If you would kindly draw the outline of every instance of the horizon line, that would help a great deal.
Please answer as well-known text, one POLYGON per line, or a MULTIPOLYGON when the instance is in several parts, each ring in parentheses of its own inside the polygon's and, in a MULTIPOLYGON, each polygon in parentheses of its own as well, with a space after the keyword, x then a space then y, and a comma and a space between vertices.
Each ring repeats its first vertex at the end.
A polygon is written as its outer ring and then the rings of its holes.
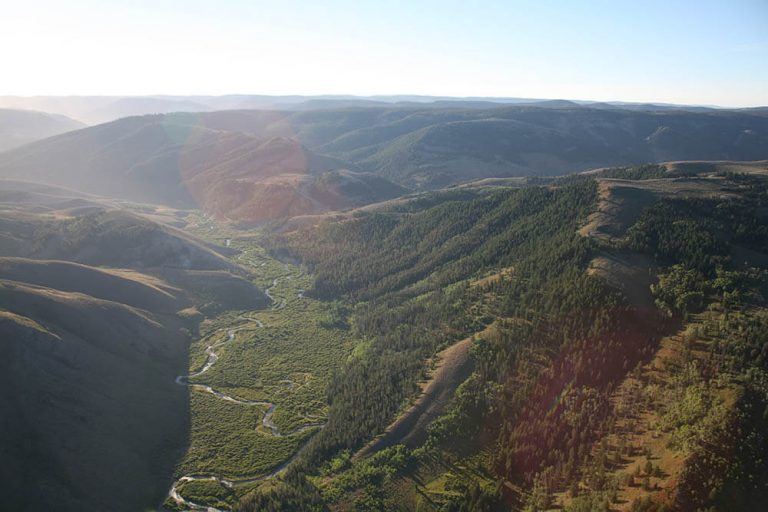
POLYGON ((410 98, 416 101, 420 100, 425 103, 439 101, 483 101, 491 103, 529 103, 555 101, 566 101, 582 105, 599 104, 610 104, 615 106, 626 105, 649 105, 679 107, 692 107, 718 109, 726 110, 731 109, 752 109, 768 107, 768 103, 753 104, 727 105, 703 103, 681 103, 666 101, 622 99, 603 100, 583 99, 559 97, 541 97, 511 96, 439 95, 399 93, 393 94, 380 93, 374 94, 326 93, 315 94, 297 93, 278 94, 269 93, 232 93, 215 94, 205 93, 179 94, 169 93, 147 94, 115 94, 111 93, 99 94, 30 94, 0 93, 0 98, 145 98, 166 98, 170 99, 185 98, 217 98, 240 97, 323 99, 340 100, 348 99, 377 100, 390 99, 390 104, 397 100, 406 101, 410 98))

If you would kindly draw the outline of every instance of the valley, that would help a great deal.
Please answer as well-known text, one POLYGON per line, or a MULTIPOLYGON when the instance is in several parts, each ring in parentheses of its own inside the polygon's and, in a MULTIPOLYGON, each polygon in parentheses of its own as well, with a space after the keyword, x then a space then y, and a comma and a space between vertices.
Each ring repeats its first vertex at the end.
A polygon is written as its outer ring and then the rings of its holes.
MULTIPOLYGON (((0 328, 13 340, 5 385, 16 392, 0 403, 5 416, 24 418, 23 424, 1 424, 9 439, 22 440, 28 428, 38 441, 4 453, 21 471, 2 475, 17 488, 6 497, 12 511, 37 492, 40 508, 133 510, 154 505, 166 510, 271 511, 423 510, 630 511, 692 510, 738 502, 744 511, 763 500, 765 464, 741 450, 765 451, 761 415, 766 403, 763 361, 767 288, 766 161, 691 161, 604 168, 566 176, 471 178, 461 185, 414 191, 366 171, 334 169, 339 161, 287 139, 230 133, 215 123, 263 121, 263 113, 194 117, 194 124, 168 124, 169 117, 124 120, 85 134, 79 131, 0 155, 20 175, 4 182, 0 195, 0 328), (108 187, 74 191, 60 186, 70 178, 33 174, 41 183, 22 181, 23 169, 43 169, 127 125, 133 126, 121 143, 150 148, 152 175, 170 170, 149 196, 126 183, 148 185, 131 158, 124 160, 108 187), (269 187, 264 194, 289 209, 264 209, 243 178, 263 186, 287 179, 303 199, 289 202, 269 187), (168 153, 195 166, 179 168, 160 163, 168 153), (230 180, 232 195, 214 193, 219 179, 230 180), (121 446, 113 458, 99 457, 102 446, 121 446), (306 183, 330 185, 343 199, 306 183), (35 466, 55 468, 35 479, 35 466), (260 214, 240 216, 244 208, 257 208, 260 214), (364 179, 371 189, 346 185, 364 179), (114 460, 126 478, 114 478, 114 460), (183 145, 172 142, 181 129, 183 145), (62 431, 69 442, 55 444, 62 431), (249 165, 260 170, 242 177, 249 165), (41 365, 29 373, 27 361, 41 365)), ((66 165, 82 171, 81 179, 111 171, 87 150, 66 165)))
POLYGON ((768 20, 766 0, 611 2, 370 2, 136 1, 37 0, 2 4, 0 111, 0 512, 755 512, 768 510, 768 20))
POLYGON ((746 477, 766 470, 759 460, 731 456, 741 439, 763 444, 752 409, 762 407, 760 362, 743 358, 762 344, 765 310, 765 224, 761 219, 766 183, 764 164, 756 162, 734 173, 719 167, 674 164, 609 170, 533 184, 520 182, 442 190, 384 202, 340 214, 252 228, 223 223, 202 212, 122 205, 147 217, 173 219, 187 235, 228 255, 220 265, 237 271, 270 301, 253 308, 208 305, 190 344, 185 369, 166 377, 189 401, 189 433, 183 454, 177 460, 162 508, 170 510, 468 510, 694 510, 710 503, 760 500, 763 491, 746 477))
POLYGON ((329 324, 324 318, 331 312, 329 306, 303 295, 302 291, 310 286, 310 278, 298 267, 275 260, 257 244, 258 234, 231 230, 199 215, 191 231, 204 239, 230 247, 238 252, 232 259, 252 272, 256 285, 263 289, 272 302, 270 308, 258 311, 228 312, 204 323, 200 336, 190 347, 190 375, 177 377, 176 382, 190 389, 192 420, 190 445, 177 470, 178 478, 171 489, 166 505, 167 510, 219 507, 228 510, 243 496, 266 480, 282 473, 299 454, 311 436, 324 426, 328 413, 324 398, 330 377, 350 354, 355 344, 349 332, 329 324))

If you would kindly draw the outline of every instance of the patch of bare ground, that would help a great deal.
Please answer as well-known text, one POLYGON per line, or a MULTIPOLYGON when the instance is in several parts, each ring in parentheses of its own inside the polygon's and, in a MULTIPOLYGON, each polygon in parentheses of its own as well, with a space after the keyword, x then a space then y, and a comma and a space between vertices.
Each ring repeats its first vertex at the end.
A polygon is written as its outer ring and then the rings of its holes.
POLYGON ((733 196, 732 192, 723 189, 723 178, 715 177, 697 176, 642 180, 628 180, 608 178, 598 178, 598 205, 596 211, 589 216, 586 224, 578 231, 581 235, 608 241, 616 240, 622 237, 630 226, 638 219, 643 210, 662 197, 722 197, 733 196))
MULTIPOLYGON (((625 235, 628 228, 635 223, 645 209, 662 197, 724 197, 731 196, 735 194, 726 188, 721 177, 703 176, 676 177, 642 180, 629 180, 609 178, 597 178, 598 186, 598 204, 596 210, 589 216, 585 225, 580 228, 578 232, 581 236, 594 238, 601 241, 610 243, 619 241, 625 235)), ((600 252, 590 263, 588 272, 603 279, 626 296, 630 303, 637 307, 647 308, 654 307, 650 289, 653 279, 653 264, 650 258, 628 251, 612 252, 600 252)), ((750 255, 739 254, 748 260, 750 255)))
MULTIPOLYGON (((428 375, 427 379, 420 384, 421 391, 414 403, 391 423, 382 434, 375 438, 354 455, 353 460, 364 457, 384 448, 398 444, 403 444, 413 447, 418 446, 426 440, 426 429, 430 422, 440 415, 453 396, 456 389, 471 373, 473 367, 470 350, 476 335, 464 339, 448 347, 435 356, 436 363, 428 375)), ((494 327, 490 325, 484 332, 494 327)))
POLYGON ((514 270, 514 267, 507 267, 499 270, 483 277, 470 282, 470 287, 475 288, 479 287, 482 288, 486 286, 497 282, 503 279, 511 276, 514 270))
POLYGON ((654 301, 650 288, 651 284, 655 281, 655 265, 650 257, 636 253, 626 252, 609 253, 605 252, 593 258, 587 271, 590 275, 594 275, 603 279, 613 287, 621 291, 632 305, 639 308, 650 308, 654 307, 654 301))
POLYGON ((668 162, 664 164, 668 171, 681 173, 694 172, 729 172, 755 174, 768 174, 768 160, 761 160, 759 161, 678 161, 668 162))

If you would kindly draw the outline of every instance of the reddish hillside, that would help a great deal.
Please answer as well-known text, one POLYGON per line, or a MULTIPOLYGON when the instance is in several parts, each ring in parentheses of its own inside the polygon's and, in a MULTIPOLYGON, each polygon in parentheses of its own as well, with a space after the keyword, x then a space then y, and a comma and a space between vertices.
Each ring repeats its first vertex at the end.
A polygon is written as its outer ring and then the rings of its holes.
POLYGON ((253 136, 250 116, 241 123, 236 114, 224 131, 218 118, 149 116, 128 118, 51 138, 0 155, 0 176, 34 181, 73 189, 83 192, 134 201, 188 208, 200 208, 222 219, 241 222, 256 222, 287 216, 323 212, 365 204, 401 195, 406 190, 380 177, 349 171, 346 163, 310 151, 295 139, 268 131, 253 136))

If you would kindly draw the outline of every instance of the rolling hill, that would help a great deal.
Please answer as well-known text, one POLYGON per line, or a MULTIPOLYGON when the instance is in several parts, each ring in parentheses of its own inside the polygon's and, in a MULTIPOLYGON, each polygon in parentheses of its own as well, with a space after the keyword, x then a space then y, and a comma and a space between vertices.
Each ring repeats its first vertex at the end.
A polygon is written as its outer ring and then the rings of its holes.
POLYGON ((486 177, 560 175, 599 167, 679 160, 763 160, 768 150, 768 116, 758 110, 610 109, 556 102, 548 105, 498 105, 494 108, 402 107, 398 106, 287 111, 241 110, 169 115, 167 119, 182 124, 208 127, 215 130, 244 132, 260 137, 281 137, 296 140, 311 151, 338 159, 357 170, 372 172, 409 188, 434 188, 486 177))
MULTIPOLYGON (((315 175, 324 171, 344 169, 371 173, 410 189, 431 189, 488 177, 559 175, 598 167, 676 160, 759 160, 768 157, 768 116, 758 110, 714 110, 688 111, 679 109, 639 110, 594 108, 561 102, 543 106, 498 106, 494 108, 380 107, 325 109, 301 111, 257 111, 241 110, 175 114, 129 118, 43 141, 0 155, 0 176, 30 178, 65 186, 82 185, 83 190, 143 201, 183 205, 230 201, 206 195, 211 181, 248 185, 279 174, 315 175)), ((345 205, 360 204, 351 198, 345 205)))
POLYGON ((61 115, 24 110, 0 109, 0 152, 35 141, 84 127, 82 123, 61 115))
POLYGON ((0 402, 0 435, 3 439, 0 472, 3 483, 3 510, 139 510, 156 506, 167 491, 177 459, 184 453, 189 427, 188 390, 175 384, 174 377, 188 370, 188 343, 207 313, 225 308, 258 309, 266 306, 270 300, 248 280, 248 274, 211 247, 178 230, 102 203, 99 198, 42 185, 8 182, 0 199, 0 337, 5 352, 0 379, 4 392, 0 402))
POLYGON ((197 121, 196 115, 129 117, 128 118, 42 141, 40 145, 21 148, 3 154, 0 175, 73 188, 85 192, 135 201, 189 208, 198 207, 221 218, 241 222, 257 222, 281 216, 322 212, 387 199, 401 194, 404 190, 380 177, 345 170, 343 162, 311 152, 294 139, 277 136, 260 137, 243 132, 236 115, 227 118, 231 125, 222 130, 214 118, 209 127, 197 121))
POLYGON ((321 111, 291 114, 289 121, 299 140, 316 151, 355 163, 359 168, 380 174, 404 186, 419 188, 434 188, 485 177, 547 175, 559 175, 597 167, 672 160, 756 160, 765 158, 768 147, 768 117, 740 112, 715 112, 602 110, 587 108, 542 108, 519 106, 506 106, 484 110, 370 109, 339 112, 321 111))
POLYGON ((134 270, 157 277, 184 291, 186 296, 200 305, 216 309, 226 307, 261 307, 268 302, 266 296, 249 282, 245 271, 225 257, 222 253, 231 252, 225 248, 208 245, 173 227, 150 220, 151 210, 142 215, 104 203, 104 199, 92 196, 85 200, 81 195, 65 190, 21 182, 7 181, 7 185, 10 189, 0 201, 0 257, 15 257, 39 260, 56 260, 80 263, 84 265, 134 270))
MULTIPOLYGON (((62 263, 35 263, 35 282, 50 285, 46 286, 5 279, 5 273, 22 277, 24 262, 2 259, 3 277, 0 281, 0 329, 4 351, 11 356, 3 359, 1 379, 5 392, 0 400, 3 459, 0 472, 5 483, 3 505, 6 510, 94 509, 131 510, 157 502, 164 490, 161 482, 169 479, 174 459, 183 448, 183 435, 188 415, 185 393, 173 385, 172 376, 185 368, 187 348, 185 329, 193 327, 167 310, 144 309, 103 298, 88 285, 78 286, 75 280, 57 290, 63 278, 62 263), (129 478, 139 486, 128 491, 120 478, 129 478), (80 289, 96 295, 73 291, 80 289)), ((150 301, 138 303, 146 308, 179 300, 140 282, 143 278, 103 280, 98 270, 85 268, 71 273, 72 278, 89 279, 90 283, 109 282, 113 299, 117 294, 150 301)))

